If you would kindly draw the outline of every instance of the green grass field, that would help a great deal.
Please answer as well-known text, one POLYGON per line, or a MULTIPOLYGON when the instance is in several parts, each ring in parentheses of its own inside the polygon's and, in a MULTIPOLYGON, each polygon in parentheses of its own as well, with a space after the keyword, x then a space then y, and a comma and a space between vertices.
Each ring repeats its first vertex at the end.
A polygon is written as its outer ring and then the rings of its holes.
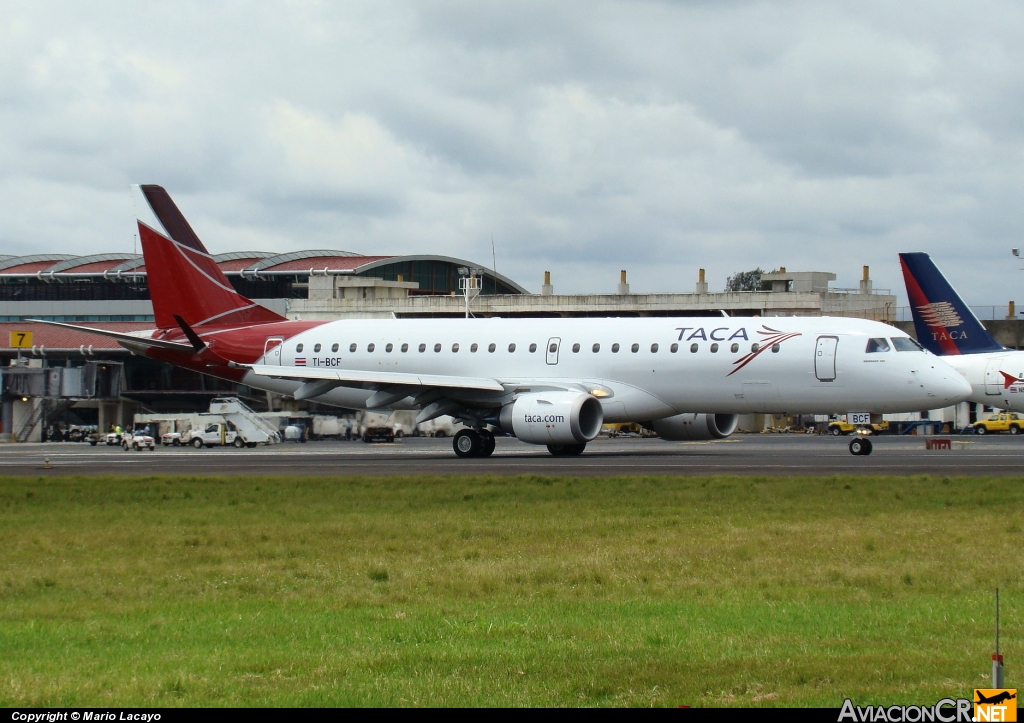
POLYGON ((526 477, 248 479, 199 477, 0 479, 0 705, 513 705, 608 706, 839 705, 846 696, 858 703, 931 703, 941 696, 966 696, 987 680, 992 649, 992 588, 1001 587, 1008 685, 1024 665, 1021 623, 1022 480, 915 478, 656 478, 582 479, 526 477))

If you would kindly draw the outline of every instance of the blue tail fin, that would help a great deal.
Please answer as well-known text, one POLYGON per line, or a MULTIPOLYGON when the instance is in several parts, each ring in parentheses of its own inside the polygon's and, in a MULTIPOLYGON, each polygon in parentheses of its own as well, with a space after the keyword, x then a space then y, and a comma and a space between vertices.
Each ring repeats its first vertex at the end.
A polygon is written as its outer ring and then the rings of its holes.
POLYGON ((955 355, 999 351, 1004 348, 993 339, 937 268, 926 253, 900 253, 900 259, 918 340, 927 349, 937 355, 955 355))

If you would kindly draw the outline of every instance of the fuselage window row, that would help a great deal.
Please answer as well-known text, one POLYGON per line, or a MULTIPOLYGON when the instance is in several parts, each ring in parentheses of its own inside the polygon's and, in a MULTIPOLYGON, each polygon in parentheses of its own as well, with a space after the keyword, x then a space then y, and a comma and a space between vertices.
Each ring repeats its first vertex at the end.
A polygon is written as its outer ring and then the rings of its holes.
MULTIPOLYGON (((878 348, 877 346, 873 348, 871 342, 884 341, 871 339, 867 352, 888 351, 888 347, 878 348)), ((558 343, 551 343, 548 349, 549 354, 556 354, 558 350, 558 343)), ((619 343, 612 343, 609 350, 613 353, 618 353, 621 347, 619 343)), ((672 343, 668 350, 675 355, 679 349, 679 343, 672 343)), ((650 353, 658 353, 660 348, 659 343, 651 343, 650 353)), ((712 343, 709 348, 711 353, 717 353, 721 346, 717 343, 712 343)), ((631 353, 639 353, 640 343, 633 343, 630 347, 631 353)), ((730 344, 730 353, 739 353, 739 343, 730 344)), ((577 342, 572 345, 572 353, 581 352, 581 344, 577 342)), ((690 346, 690 353, 699 352, 699 344, 693 342, 690 346)), ((358 343, 350 343, 348 352, 355 353, 358 349, 358 343)), ((493 354, 496 350, 496 343, 488 343, 487 351, 493 354)), ((600 353, 601 343, 593 343, 592 353, 600 353)), ((385 352, 391 353, 396 346, 392 343, 386 343, 385 352)), ((409 343, 404 343, 399 347, 402 354, 409 351, 409 343)), ((751 353, 757 353, 761 346, 756 342, 751 345, 751 353)), ((434 343, 433 350, 437 353, 442 352, 442 343, 434 343)), ((314 343, 313 353, 319 353, 322 348, 322 343, 314 343)), ((480 348, 477 343, 471 343, 470 353, 476 353, 480 348)), ((535 343, 531 343, 528 348, 530 353, 535 353, 539 346, 535 343)), ((374 353, 375 343, 368 343, 366 349, 367 353, 374 353)), ((424 353, 427 347, 426 343, 419 343, 418 348, 419 353, 424 353)), ((339 342, 331 345, 331 352, 337 353, 340 347, 339 342)), ((459 343, 453 343, 451 353, 458 353, 460 347, 459 343)), ((517 347, 515 343, 509 343, 508 353, 514 353, 517 347)), ((774 354, 780 351, 780 344, 776 343, 770 348, 774 354)), ((300 343, 296 345, 296 353, 302 353, 305 344, 300 343)))

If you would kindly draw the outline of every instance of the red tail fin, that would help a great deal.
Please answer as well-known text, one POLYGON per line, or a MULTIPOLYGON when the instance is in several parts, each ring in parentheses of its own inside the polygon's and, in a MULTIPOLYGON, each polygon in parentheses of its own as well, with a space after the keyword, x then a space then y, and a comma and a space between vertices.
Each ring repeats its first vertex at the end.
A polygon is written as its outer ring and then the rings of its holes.
POLYGON ((160 328, 178 328, 175 315, 182 317, 189 326, 253 324, 281 321, 285 319, 236 292, 164 188, 156 185, 132 186, 147 277, 156 323, 160 328))

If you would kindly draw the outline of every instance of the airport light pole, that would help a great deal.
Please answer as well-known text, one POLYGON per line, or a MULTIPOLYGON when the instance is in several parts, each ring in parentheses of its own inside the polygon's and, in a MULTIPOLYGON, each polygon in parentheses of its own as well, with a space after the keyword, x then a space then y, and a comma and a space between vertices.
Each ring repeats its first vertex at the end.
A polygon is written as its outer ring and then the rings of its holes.
POLYGON ((482 287, 481 282, 482 270, 475 268, 459 267, 458 272, 460 276, 460 288, 463 292, 465 299, 465 318, 469 319, 470 315, 469 307, 471 299, 480 293, 482 287))
POLYGON ((1003 657, 999 651, 999 589, 996 587, 995 596, 995 652, 992 657, 992 687, 995 689, 1003 689, 1005 681, 1003 663, 1003 657))

